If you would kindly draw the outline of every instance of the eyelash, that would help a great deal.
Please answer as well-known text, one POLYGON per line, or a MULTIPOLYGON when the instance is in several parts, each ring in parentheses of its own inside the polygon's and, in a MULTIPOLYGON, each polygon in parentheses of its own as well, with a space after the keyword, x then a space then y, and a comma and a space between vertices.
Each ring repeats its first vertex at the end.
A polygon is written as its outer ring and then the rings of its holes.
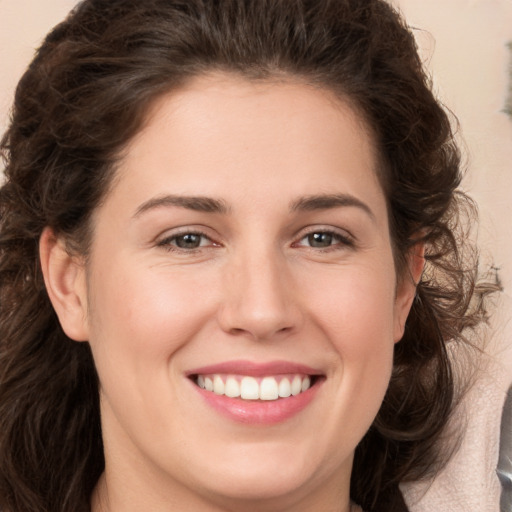
POLYGON ((171 235, 160 241, 157 245, 169 251, 172 251, 185 253, 196 252, 209 246, 201 246, 202 241, 198 247, 186 248, 180 247, 175 243, 178 239, 187 237, 188 236, 201 237, 202 240, 209 240, 212 244, 208 244, 214 246, 219 245, 212 241, 210 237, 204 233, 199 231, 183 231, 183 232, 171 235))
MULTIPOLYGON (((324 229, 313 229, 303 234, 297 241, 292 244, 292 247, 306 247, 313 250, 321 252, 326 252, 339 250, 356 247, 353 238, 349 235, 340 233, 334 230, 324 229), (327 235, 331 237, 332 243, 324 247, 315 247, 311 245, 311 238, 318 235, 327 235), (309 238, 309 245, 304 245, 300 243, 309 238)), ((193 230, 174 234, 161 240, 157 245, 171 252, 187 253, 198 252, 207 248, 221 245, 212 240, 208 235, 200 231, 191 231, 193 230), (196 247, 180 247, 176 244, 178 239, 188 237, 186 236, 197 237, 201 237, 200 245, 196 247), (207 239, 210 243, 206 245, 201 244, 207 239)))
MULTIPOLYGON (((324 247, 313 247, 312 245, 308 245, 309 248, 323 252, 338 250, 346 248, 354 248, 355 244, 353 238, 346 234, 342 234, 336 231, 327 229, 314 229, 304 234, 298 241, 292 245, 296 246, 302 241, 316 235, 327 235, 331 237, 333 242, 336 242, 324 247)), ((311 239, 308 241, 311 242, 311 239)))

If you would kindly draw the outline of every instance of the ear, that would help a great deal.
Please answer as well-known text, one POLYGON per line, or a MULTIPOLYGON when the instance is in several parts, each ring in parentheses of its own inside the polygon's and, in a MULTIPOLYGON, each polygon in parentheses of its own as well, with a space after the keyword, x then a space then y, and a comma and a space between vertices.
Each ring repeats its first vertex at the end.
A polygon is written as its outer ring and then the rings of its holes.
POLYGON ((394 319, 394 341, 397 342, 402 338, 404 333, 406 320, 416 294, 416 289, 419 282, 420 282, 425 263, 424 252, 424 243, 418 242, 410 249, 407 258, 407 267, 404 272, 404 274, 399 280, 396 293, 394 319))
POLYGON ((42 270, 47 291, 50 299, 59 319, 61 325, 67 336, 76 341, 88 341, 87 304, 85 270, 82 259, 76 256, 72 256, 67 249, 64 240, 58 238, 50 228, 45 228, 40 238, 39 251, 42 270))

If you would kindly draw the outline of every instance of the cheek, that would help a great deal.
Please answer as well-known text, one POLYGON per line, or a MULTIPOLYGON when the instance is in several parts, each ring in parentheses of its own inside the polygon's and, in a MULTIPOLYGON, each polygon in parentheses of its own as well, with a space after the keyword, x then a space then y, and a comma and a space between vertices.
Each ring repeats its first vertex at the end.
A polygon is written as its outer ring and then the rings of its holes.
POLYGON ((201 290, 201 276, 196 277, 175 275, 171 273, 138 266, 132 262, 124 264, 118 260, 116 266, 101 266, 102 271, 90 276, 90 341, 100 379, 104 388, 110 383, 114 386, 122 385, 137 394, 142 394, 148 379, 159 379, 163 386, 173 369, 176 354, 191 340, 210 315, 211 303, 207 296, 208 290, 201 290))
POLYGON ((199 317, 204 314, 208 300, 197 301, 199 295, 204 298, 204 290, 201 290, 201 277, 188 275, 184 278, 178 274, 121 264, 111 269, 107 276, 102 271, 91 278, 91 321, 93 330, 99 337, 108 334, 108 344, 120 340, 125 347, 131 346, 134 350, 140 343, 139 348, 145 352, 159 349, 160 345, 169 348, 169 344, 186 336, 199 317), (121 340, 118 339, 124 333, 130 334, 121 340))
POLYGON ((325 279, 324 293, 312 295, 310 303, 314 309, 313 317, 317 326, 322 329, 325 337, 329 340, 335 355, 333 366, 339 383, 340 404, 360 413, 362 422, 369 426, 378 410, 388 385, 392 368, 394 344, 394 308, 395 284, 393 267, 387 272, 376 272, 374 265, 364 268, 341 271, 325 279))
POLYGON ((91 303, 90 318, 90 343, 101 386, 103 426, 106 432, 122 435, 125 429, 130 432, 134 439, 164 439, 167 432, 178 427, 179 419, 162 415, 162 411, 173 410, 182 399, 175 385, 181 377, 179 367, 181 349, 187 346, 211 315, 211 301, 206 296, 207 290, 200 291, 202 276, 184 278, 165 270, 141 268, 133 262, 122 264, 118 258, 116 265, 101 266, 102 271, 92 275, 89 283, 91 303))
POLYGON ((394 309, 395 287, 394 272, 392 267, 386 266, 387 270, 377 270, 382 267, 362 266, 354 268, 337 269, 309 283, 305 295, 309 297, 309 303, 319 324, 329 331, 330 337, 339 351, 347 355, 360 353, 374 350, 380 346, 393 344, 394 309))

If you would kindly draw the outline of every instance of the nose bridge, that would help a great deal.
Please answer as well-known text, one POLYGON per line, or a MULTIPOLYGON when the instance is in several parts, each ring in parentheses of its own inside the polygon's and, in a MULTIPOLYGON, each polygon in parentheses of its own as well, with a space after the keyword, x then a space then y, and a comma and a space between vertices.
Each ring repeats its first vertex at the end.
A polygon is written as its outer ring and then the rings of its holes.
POLYGON ((292 331, 297 327, 300 320, 298 306, 293 297, 293 279, 283 254, 278 250, 267 245, 260 244, 258 248, 249 247, 239 252, 229 265, 227 269, 225 298, 221 314, 221 321, 224 329, 232 333, 245 333, 256 339, 265 339, 277 334, 292 331))

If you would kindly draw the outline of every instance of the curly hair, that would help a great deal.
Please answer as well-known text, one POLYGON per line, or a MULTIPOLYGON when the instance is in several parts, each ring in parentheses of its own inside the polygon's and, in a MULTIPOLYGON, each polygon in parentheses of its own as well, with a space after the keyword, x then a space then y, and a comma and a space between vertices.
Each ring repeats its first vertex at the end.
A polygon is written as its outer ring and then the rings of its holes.
POLYGON ((294 78, 330 91, 352 103, 374 133, 380 165, 379 176, 387 199, 393 247, 398 275, 405 273, 405 258, 412 246, 422 240, 426 247, 426 267, 400 343, 396 345, 391 381, 377 418, 356 450, 351 486, 351 497, 367 511, 390 512, 401 499, 398 483, 423 478, 439 461, 437 445, 457 398, 452 366, 446 350, 449 343, 465 343, 464 330, 475 327, 484 318, 482 303, 469 307, 475 294, 476 264, 462 248, 457 225, 471 203, 458 189, 461 179, 460 157, 448 116, 433 95, 412 35, 401 16, 384 0, 84 0, 47 37, 18 85, 10 125, 1 143, 6 180, 0 191, 0 508, 7 512, 89 511, 91 493, 104 467, 99 411, 98 380, 88 343, 74 343, 62 331, 45 289, 38 254, 38 241, 46 226, 67 240, 71 249, 86 255, 89 248, 91 214, 109 191, 122 150, 141 128, 151 103, 195 77, 216 70, 255 80, 294 78))

